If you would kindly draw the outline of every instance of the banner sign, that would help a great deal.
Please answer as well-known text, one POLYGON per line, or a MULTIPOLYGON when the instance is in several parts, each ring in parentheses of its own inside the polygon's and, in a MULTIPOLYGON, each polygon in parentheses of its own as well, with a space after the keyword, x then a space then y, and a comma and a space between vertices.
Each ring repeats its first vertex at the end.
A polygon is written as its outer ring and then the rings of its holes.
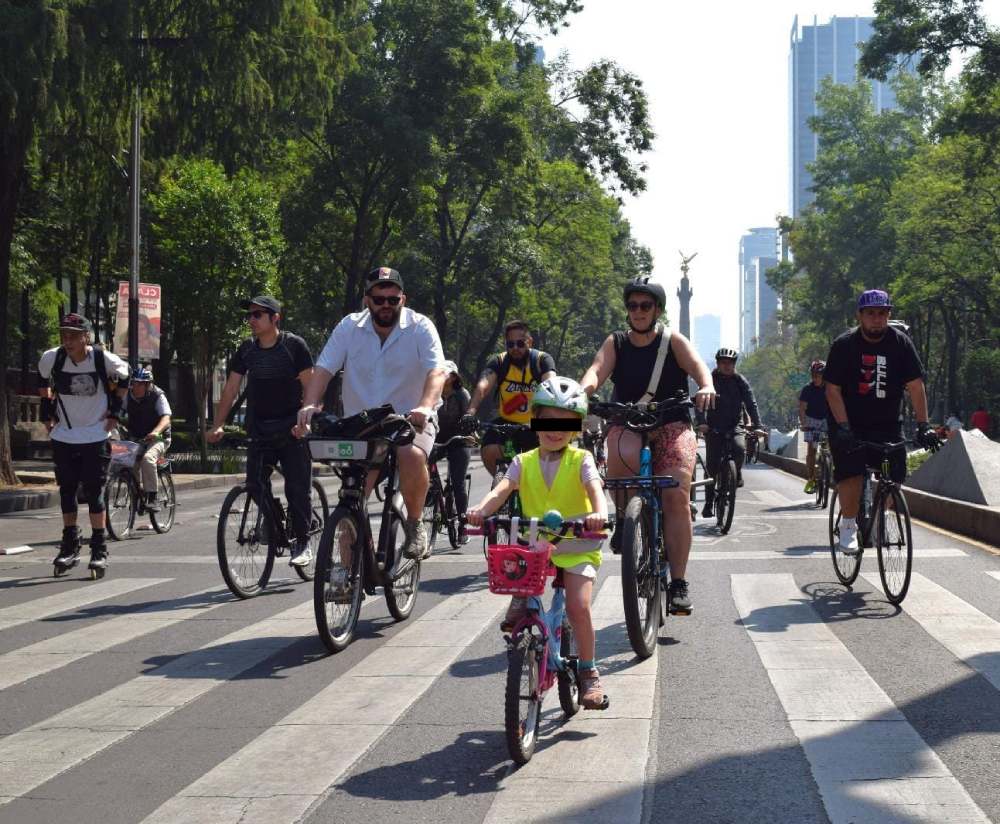
MULTIPOLYGON (((161 297, 161 285, 139 283, 139 332, 138 336, 139 360, 146 361, 158 359, 160 355, 161 297)), ((115 344, 114 349, 116 354, 127 358, 129 354, 129 325, 128 321, 129 285, 128 281, 120 281, 119 285, 114 340, 115 344)))

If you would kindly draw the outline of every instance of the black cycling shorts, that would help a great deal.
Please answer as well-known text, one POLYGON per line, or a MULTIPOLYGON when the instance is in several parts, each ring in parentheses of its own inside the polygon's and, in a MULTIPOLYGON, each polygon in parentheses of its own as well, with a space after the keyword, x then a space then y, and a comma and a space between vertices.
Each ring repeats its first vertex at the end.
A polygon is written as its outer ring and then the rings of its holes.
MULTIPOLYGON (((849 452, 837 443, 836 439, 830 438, 830 449, 834 464, 834 478, 836 482, 863 475, 867 468, 878 468, 881 463, 881 452, 874 448, 862 448, 849 452)), ((890 454, 890 478, 894 481, 901 483, 905 480, 907 472, 905 448, 901 447, 890 454)), ((900 432, 869 432, 854 430, 858 440, 871 441, 879 443, 899 442, 903 439, 900 432)))
MULTIPOLYGON (((523 453, 539 447, 539 442, 537 434, 529 428, 516 434, 511 438, 518 453, 523 453)), ((481 441, 482 446, 493 445, 503 446, 508 437, 494 431, 488 431, 483 433, 481 441)), ((491 423, 500 425, 512 423, 501 418, 495 418, 491 423)))

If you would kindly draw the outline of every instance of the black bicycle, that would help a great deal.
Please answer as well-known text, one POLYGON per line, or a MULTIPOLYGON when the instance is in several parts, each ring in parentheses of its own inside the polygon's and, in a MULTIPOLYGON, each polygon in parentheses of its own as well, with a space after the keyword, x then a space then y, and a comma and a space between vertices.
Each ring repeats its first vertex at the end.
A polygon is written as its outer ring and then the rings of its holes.
POLYGON ((673 477, 653 475, 651 450, 648 444, 648 432, 664 424, 665 419, 680 408, 690 408, 693 404, 685 397, 650 404, 608 403, 591 403, 589 412, 641 435, 640 465, 634 477, 605 479, 605 489, 620 490, 629 496, 623 511, 616 508, 616 521, 620 521, 623 607, 627 632, 633 650, 640 658, 648 658, 655 651, 659 629, 668 614, 688 614, 673 608, 669 594, 669 551, 662 530, 662 510, 661 493, 663 489, 676 488, 679 484, 673 477))
MULTIPOLYGON (((271 480, 274 472, 282 473, 273 465, 262 463, 257 482, 262 493, 256 501, 245 482, 231 488, 221 507, 217 529, 217 555, 223 579, 232 593, 243 600, 261 593, 269 581, 276 557, 283 557, 293 540, 289 533, 289 517, 284 506, 274 494, 271 480)), ((315 573, 317 545, 329 512, 328 498, 321 485, 314 479, 312 483, 311 515, 309 529, 309 551, 312 557, 308 564, 293 566, 299 577, 306 582, 312 580, 315 573)), ((274 444, 274 440, 259 440, 262 446, 274 444)))
POLYGON ((820 436, 816 444, 814 487, 815 502, 816 508, 825 509, 829 501, 830 491, 834 488, 832 459, 829 447, 829 440, 827 431, 805 427, 802 432, 819 432, 820 436))
POLYGON ((312 459, 331 465, 341 480, 339 500, 326 525, 319 542, 313 600, 318 633, 329 650, 334 653, 344 650, 353 639, 364 598, 375 595, 377 586, 382 588, 390 614, 397 621, 405 620, 412 612, 418 594, 421 566, 420 560, 403 557, 397 546, 397 540, 405 531, 406 509, 397 485, 396 447, 411 443, 416 432, 409 421, 384 407, 364 412, 350 418, 338 419, 331 415, 318 415, 314 420, 314 434, 308 438, 312 459), (366 502, 366 483, 371 471, 379 472, 376 484, 385 482, 387 492, 383 503, 377 546, 373 538, 366 502), (358 427, 358 418, 363 418, 363 426, 358 427))
POLYGON ((714 509, 717 526, 722 534, 727 534, 731 527, 734 515, 738 477, 737 471, 735 439, 736 431, 732 430, 711 429, 710 432, 722 438, 722 451, 718 470, 714 478, 714 509))
POLYGON ((112 539, 120 541, 127 539, 134 530, 137 517, 148 513, 153 528, 157 533, 164 534, 172 528, 175 519, 176 497, 170 461, 164 454, 157 462, 157 500, 160 508, 157 512, 148 509, 140 485, 138 475, 138 466, 146 447, 138 442, 126 440, 111 440, 112 455, 104 494, 107 532, 112 539))
MULTIPOLYGON (((479 434, 490 432, 498 433, 504 440, 502 447, 502 456, 497 462, 491 485, 491 489, 495 488, 505 476, 508 468, 519 452, 515 440, 520 433, 531 431, 528 425, 508 423, 500 424, 480 421, 476 421, 476 430, 479 434)), ((519 495, 515 490, 495 514, 498 519, 503 520, 519 517, 522 513, 519 495)), ((495 543, 509 543, 511 538, 502 527, 497 527, 497 531, 493 538, 495 543)), ((487 550, 488 544, 484 538, 484 554, 487 550)))
POLYGON ((460 545, 461 518, 464 513, 458 513, 455 498, 455 483, 464 483, 467 501, 471 487, 471 474, 466 474, 464 478, 452 478, 450 472, 446 482, 442 482, 441 475, 438 468, 438 462, 447 458, 448 447, 453 443, 461 441, 469 445, 470 439, 463 435, 456 435, 445 442, 434 446, 428 459, 428 467, 430 478, 430 485, 422 517, 425 523, 431 547, 433 546, 442 529, 446 529, 450 545, 456 550, 460 545))
POLYGON ((829 537, 834 569, 839 581, 849 589, 859 575, 864 549, 876 547, 879 571, 886 598, 895 605, 901 604, 907 593, 911 576, 913 549, 910 517, 907 503, 900 484, 890 477, 890 465, 892 453, 904 450, 906 442, 882 443, 859 441, 858 448, 877 452, 880 456, 875 466, 866 466, 863 482, 857 519, 859 551, 854 555, 845 554, 839 545, 841 512, 838 502, 838 492, 834 486, 829 513, 829 537))

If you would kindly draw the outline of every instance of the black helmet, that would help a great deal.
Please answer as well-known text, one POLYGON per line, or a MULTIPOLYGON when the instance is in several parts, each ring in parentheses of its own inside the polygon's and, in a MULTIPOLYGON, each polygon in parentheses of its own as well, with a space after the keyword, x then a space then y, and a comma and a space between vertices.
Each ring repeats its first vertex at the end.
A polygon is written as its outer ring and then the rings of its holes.
POLYGON ((659 284, 655 282, 651 276, 647 275, 641 275, 629 281, 624 288, 623 299, 626 304, 631 294, 636 293, 643 293, 652 296, 660 308, 665 308, 666 296, 664 288, 659 284))
POLYGON ((730 348, 720 348, 715 355, 715 359, 731 359, 735 362, 739 356, 737 350, 730 348))

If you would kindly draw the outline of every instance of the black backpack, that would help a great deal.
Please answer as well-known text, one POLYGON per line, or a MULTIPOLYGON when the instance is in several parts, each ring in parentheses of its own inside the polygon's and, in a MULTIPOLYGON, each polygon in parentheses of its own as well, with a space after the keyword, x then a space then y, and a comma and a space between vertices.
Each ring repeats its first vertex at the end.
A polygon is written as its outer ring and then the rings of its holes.
MULTIPOLYGON (((110 411, 113 398, 117 389, 117 380, 113 382, 108 379, 103 348, 98 345, 93 345, 92 349, 94 356, 95 369, 106 394, 108 409, 110 411)), ((57 389, 57 379, 62 372, 68 355, 64 347, 59 347, 56 353, 55 360, 50 377, 50 386, 55 397, 62 414, 62 419, 68 428, 72 430, 72 425, 57 389)))

